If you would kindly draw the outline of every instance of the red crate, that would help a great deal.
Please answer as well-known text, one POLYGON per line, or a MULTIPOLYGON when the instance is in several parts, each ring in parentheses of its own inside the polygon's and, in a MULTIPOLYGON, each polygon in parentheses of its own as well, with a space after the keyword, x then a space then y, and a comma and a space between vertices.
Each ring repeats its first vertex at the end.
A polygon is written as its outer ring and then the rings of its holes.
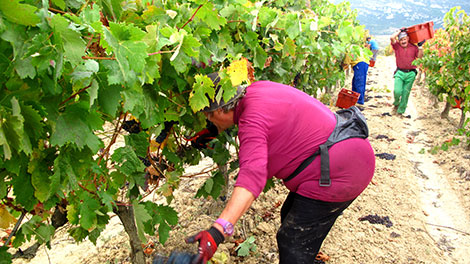
POLYGON ((434 32, 433 25, 434 25, 433 21, 429 21, 431 22, 428 22, 412 26, 407 28, 407 33, 409 37, 409 41, 412 43, 416 43, 433 38, 434 34, 434 32))
POLYGON ((348 108, 356 104, 360 96, 360 94, 351 90, 345 89, 344 88, 339 92, 336 104, 337 107, 344 108, 348 108))

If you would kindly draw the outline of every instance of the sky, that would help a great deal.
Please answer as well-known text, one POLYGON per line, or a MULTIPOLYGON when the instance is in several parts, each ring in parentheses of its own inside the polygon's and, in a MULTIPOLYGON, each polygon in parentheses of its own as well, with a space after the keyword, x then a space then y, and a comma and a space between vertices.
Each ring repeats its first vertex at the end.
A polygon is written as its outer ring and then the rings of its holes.
MULTIPOLYGON (((351 4, 351 9, 357 9, 358 13, 358 20, 370 31, 372 35, 390 35, 398 29, 432 21, 434 24, 434 29, 443 27, 443 20, 444 16, 452 7, 459 6, 468 14, 470 14, 470 0, 441 0, 439 1, 431 0, 355 0, 348 0, 351 4)), ((344 1, 336 0, 329 1, 336 4, 344 1)))

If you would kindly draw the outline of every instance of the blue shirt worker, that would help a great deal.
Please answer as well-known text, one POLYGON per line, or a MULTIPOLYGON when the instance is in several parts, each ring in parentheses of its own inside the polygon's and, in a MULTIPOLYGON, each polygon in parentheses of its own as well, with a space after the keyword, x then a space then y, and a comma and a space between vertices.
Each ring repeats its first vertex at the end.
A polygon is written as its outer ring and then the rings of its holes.
POLYGON ((370 36, 366 38, 367 42, 367 47, 372 51, 373 55, 371 59, 371 60, 376 61, 377 55, 379 51, 379 46, 376 40, 373 39, 372 40, 370 36))

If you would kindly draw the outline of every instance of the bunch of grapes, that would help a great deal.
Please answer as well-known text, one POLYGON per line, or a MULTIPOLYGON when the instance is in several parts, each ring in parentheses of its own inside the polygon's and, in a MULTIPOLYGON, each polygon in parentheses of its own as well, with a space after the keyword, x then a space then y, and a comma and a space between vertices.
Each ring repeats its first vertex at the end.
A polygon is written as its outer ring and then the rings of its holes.
POLYGON ((390 227, 394 225, 388 216, 381 217, 376 214, 374 215, 367 215, 359 218, 359 221, 368 221, 372 224, 381 224, 387 226, 385 227, 390 227))

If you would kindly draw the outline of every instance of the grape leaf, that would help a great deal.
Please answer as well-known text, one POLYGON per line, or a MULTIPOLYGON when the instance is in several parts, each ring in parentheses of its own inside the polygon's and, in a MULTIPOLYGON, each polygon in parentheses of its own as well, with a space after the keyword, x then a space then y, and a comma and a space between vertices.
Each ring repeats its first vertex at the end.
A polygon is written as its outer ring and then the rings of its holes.
POLYGON ((290 56, 295 57, 296 53, 296 47, 295 43, 291 38, 287 38, 284 44, 283 52, 283 56, 288 57, 286 56, 290 56))
POLYGON ((81 226, 85 229, 89 229, 93 227, 96 223, 97 221, 96 212, 94 212, 100 208, 100 207, 99 203, 95 200, 91 198, 87 197, 86 197, 82 204, 80 206, 80 219, 79 221, 81 226))
POLYGON ((52 0, 51 2, 62 10, 65 10, 66 5, 65 4, 64 0, 52 0))
POLYGON ((74 105, 73 107, 69 107, 64 113, 60 114, 56 122, 56 125, 51 136, 51 144, 59 146, 63 146, 67 143, 75 143, 79 149, 87 146, 95 152, 102 146, 102 142, 93 132, 90 128, 89 125, 94 115, 90 114, 87 110, 78 105, 74 105))
POLYGON ((211 178, 209 178, 197 192, 195 197, 201 197, 201 196, 206 198, 210 196, 214 198, 215 199, 220 196, 222 190, 225 185, 225 181, 224 177, 220 171, 217 171, 217 172, 213 174, 211 178))
POLYGON ((28 77, 32 79, 36 76, 36 71, 34 67, 31 62, 31 58, 29 57, 23 59, 15 61, 15 69, 20 77, 20 78, 24 79, 28 77))
POLYGON ((78 224, 79 222, 79 212, 75 204, 69 204, 66 206, 67 214, 67 218, 70 223, 74 225, 78 224))
POLYGON ((209 105, 209 100, 206 96, 206 93, 212 100, 215 95, 215 90, 212 81, 206 76, 196 75, 194 84, 189 99, 189 104, 194 112, 201 110, 205 107, 209 105))
POLYGON ((41 202, 44 202, 49 198, 51 189, 50 188, 51 182, 49 178, 49 172, 43 169, 37 168, 35 170, 31 171, 31 182, 35 190, 34 194, 37 199, 41 202))
POLYGON ((132 206, 133 204, 134 215, 137 228, 138 235, 143 244, 147 242, 147 240, 144 233, 144 223, 152 219, 152 218, 149 214, 144 204, 139 204, 137 200, 134 200, 132 206))
POLYGON ((99 106, 103 112, 112 116, 114 116, 118 108, 119 106, 120 108, 121 94, 122 86, 116 85, 108 85, 100 80, 102 78, 98 78, 99 82, 98 99, 99 106))
POLYGON ((74 65, 80 64, 85 51, 86 45, 85 41, 82 39, 80 33, 70 28, 70 22, 66 20, 63 16, 57 14, 52 17, 50 24, 54 31, 54 37, 55 41, 62 49, 64 53, 66 59, 74 65))
POLYGON ((23 118, 20 114, 19 105, 17 100, 13 97, 11 101, 13 112, 14 113, 10 113, 5 110, 1 111, 3 120, 0 123, 0 145, 3 145, 3 149, 5 157, 5 159, 10 159, 12 155, 12 150, 16 150, 19 151, 23 150, 27 153, 31 153, 31 146, 30 142, 24 140, 23 118))
POLYGON ((260 69, 264 68, 264 64, 265 64, 267 58, 267 54, 265 50, 259 45, 257 45, 256 48, 254 56, 255 56, 254 61, 254 66, 260 68, 260 69))
POLYGON ((34 13, 37 11, 37 7, 27 4, 23 4, 19 3, 19 0, 3 0, 0 6, 0 10, 7 19, 12 22, 18 24, 28 26, 34 26, 40 22, 40 18, 34 13))
POLYGON ((127 146, 116 149, 112 156, 112 160, 118 163, 117 166, 121 172, 125 174, 126 175, 132 175, 136 172, 143 172, 145 168, 144 164, 142 163, 130 146, 127 146))
POLYGON ((205 3, 201 8, 198 13, 198 16, 200 16, 201 20, 205 22, 209 27, 210 28, 214 30, 220 30, 221 26, 225 25, 227 22, 225 18, 220 16, 219 17, 218 11, 213 5, 211 2, 205 2, 205 3))
POLYGON ((82 241, 88 236, 89 232, 85 229, 81 227, 77 227, 75 228, 71 228, 68 232, 75 240, 75 241, 79 242, 82 241))
POLYGON ((12 259, 12 255, 7 251, 9 248, 10 247, 3 246, 1 247, 0 248, 0 260, 1 258, 4 263, 2 264, 11 264, 12 262, 11 257, 12 259))
POLYGON ((24 171, 12 178, 12 184, 16 202, 20 204, 28 211, 32 210, 37 203, 37 201, 32 194, 35 191, 31 183, 30 175, 24 171))

